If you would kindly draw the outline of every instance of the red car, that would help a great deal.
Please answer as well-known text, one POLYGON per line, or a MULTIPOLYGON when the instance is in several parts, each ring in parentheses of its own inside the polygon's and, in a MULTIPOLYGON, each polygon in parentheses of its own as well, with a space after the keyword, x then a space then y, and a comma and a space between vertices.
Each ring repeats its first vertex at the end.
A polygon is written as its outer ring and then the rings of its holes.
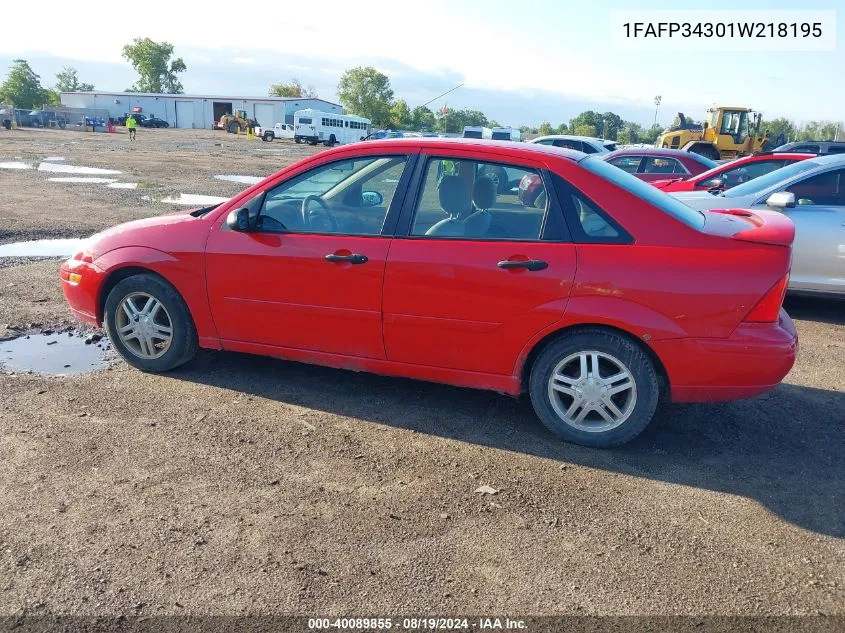
POLYGON ((780 153, 775 152, 750 155, 719 165, 712 169, 703 172, 691 178, 675 178, 652 181, 652 185, 666 192, 691 191, 703 191, 710 190, 719 191, 731 188, 780 168, 794 162, 816 157, 816 154, 802 153, 780 153))
POLYGON ((615 151, 601 157, 602 159, 647 182, 652 182, 669 178, 679 180, 688 178, 717 167, 718 163, 701 155, 675 149, 661 148, 629 148, 615 151))
POLYGON ((539 417, 550 430, 571 441, 605 448, 633 439, 650 421, 660 398, 681 402, 726 400, 754 396, 772 389, 792 367, 797 349, 796 331, 781 306, 789 274, 794 226, 782 213, 763 211, 698 212, 600 159, 539 145, 467 140, 416 138, 361 143, 319 153, 285 169, 220 205, 127 223, 91 237, 85 248, 61 265, 61 285, 75 317, 106 328, 113 345, 129 364, 146 371, 168 371, 190 360, 199 347, 269 355, 328 366, 422 379, 519 395, 527 391, 539 417), (545 206, 524 207, 511 189, 502 195, 489 174, 499 168, 541 179, 545 206))

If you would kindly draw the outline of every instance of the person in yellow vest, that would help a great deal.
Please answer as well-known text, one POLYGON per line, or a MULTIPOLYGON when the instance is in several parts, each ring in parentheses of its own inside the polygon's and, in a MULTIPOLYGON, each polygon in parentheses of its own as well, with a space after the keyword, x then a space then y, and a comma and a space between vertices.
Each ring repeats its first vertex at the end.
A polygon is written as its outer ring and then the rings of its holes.
POLYGON ((134 114, 130 114, 126 120, 126 127, 129 132, 129 137, 130 141, 136 139, 136 133, 137 123, 134 117, 134 114))

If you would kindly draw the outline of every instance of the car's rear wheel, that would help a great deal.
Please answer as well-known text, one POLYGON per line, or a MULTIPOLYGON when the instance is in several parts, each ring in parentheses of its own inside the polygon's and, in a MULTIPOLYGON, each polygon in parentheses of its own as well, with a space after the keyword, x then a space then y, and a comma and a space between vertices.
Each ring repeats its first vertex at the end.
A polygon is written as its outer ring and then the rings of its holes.
POLYGON ((119 354, 131 365, 144 371, 161 372, 170 370, 189 361, 198 349, 197 332, 186 304, 175 288, 158 276, 150 274, 140 274, 125 278, 117 283, 106 298, 104 313, 105 326, 110 340, 119 354))
POLYGON ((268 132, 263 133, 263 141, 267 142, 271 142, 274 140, 274 136, 273 132, 268 132))
POLYGON ((652 419, 659 400, 659 383, 654 366, 647 353, 637 344, 623 335, 608 330, 590 329, 560 338, 547 346, 537 357, 531 369, 529 384, 530 397, 536 413, 547 428, 568 441, 592 447, 605 448, 623 444, 642 432, 652 419))

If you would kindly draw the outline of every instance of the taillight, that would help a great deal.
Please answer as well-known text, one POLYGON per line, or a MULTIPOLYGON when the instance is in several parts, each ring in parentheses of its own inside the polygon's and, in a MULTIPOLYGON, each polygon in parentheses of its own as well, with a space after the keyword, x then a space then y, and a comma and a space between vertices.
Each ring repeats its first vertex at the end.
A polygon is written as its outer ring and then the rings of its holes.
POLYGON ((770 323, 778 320, 780 310, 783 303, 788 284, 789 277, 788 273, 773 286, 744 318, 744 322, 770 323))

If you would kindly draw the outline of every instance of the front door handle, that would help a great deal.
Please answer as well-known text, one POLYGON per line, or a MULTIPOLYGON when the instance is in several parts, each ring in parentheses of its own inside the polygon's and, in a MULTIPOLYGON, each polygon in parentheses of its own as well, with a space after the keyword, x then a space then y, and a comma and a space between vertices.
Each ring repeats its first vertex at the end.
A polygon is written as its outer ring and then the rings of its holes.
POLYGON ((548 268, 548 263, 541 260, 506 260, 498 262, 497 267, 504 269, 510 269, 523 268, 532 271, 539 271, 548 268))
POLYGON ((331 262, 349 263, 355 265, 368 263, 368 259, 366 255, 352 253, 343 255, 334 253, 325 255, 325 260, 331 262))

